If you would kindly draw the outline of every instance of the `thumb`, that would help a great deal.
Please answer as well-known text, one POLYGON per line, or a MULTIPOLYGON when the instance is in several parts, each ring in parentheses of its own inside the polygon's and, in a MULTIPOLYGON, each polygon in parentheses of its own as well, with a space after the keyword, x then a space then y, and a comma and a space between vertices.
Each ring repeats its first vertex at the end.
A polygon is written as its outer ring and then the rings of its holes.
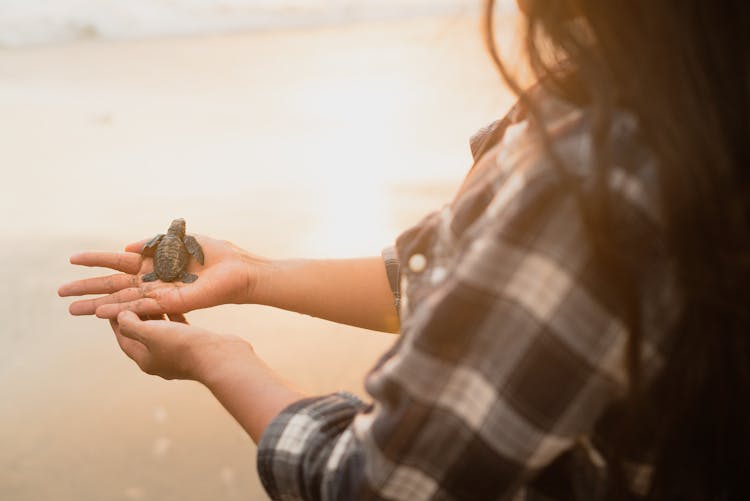
POLYGON ((151 239, 146 238, 148 239, 143 239, 136 242, 134 242, 130 243, 125 246, 125 251, 130 252, 134 252, 141 253, 145 244, 151 239))
POLYGON ((121 333, 125 336, 138 341, 142 343, 148 347, 158 342, 163 342, 174 338, 174 336, 184 336, 192 327, 179 320, 180 314, 176 321, 158 320, 141 320, 138 315, 128 310, 118 313, 117 322, 119 323, 121 333))
POLYGON ((134 312, 127 310, 123 310, 117 316, 117 323, 119 327, 120 334, 126 337, 140 342, 148 346, 148 336, 144 329, 146 322, 142 321, 134 312))

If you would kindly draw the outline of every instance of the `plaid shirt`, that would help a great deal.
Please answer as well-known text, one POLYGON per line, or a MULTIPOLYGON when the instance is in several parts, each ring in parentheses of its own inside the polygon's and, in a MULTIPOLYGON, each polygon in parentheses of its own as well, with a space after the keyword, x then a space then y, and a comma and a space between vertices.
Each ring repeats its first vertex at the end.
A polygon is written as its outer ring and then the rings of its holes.
MULTIPOLYGON (((473 138, 473 153, 490 133, 501 142, 471 170, 455 199, 398 237, 394 249, 383 253, 401 316, 401 336, 367 376, 366 385, 372 404, 344 392, 303 400, 288 407, 266 429, 258 448, 258 472, 267 491, 273 499, 391 499, 398 500, 457 499, 570 499, 582 491, 591 499, 601 487, 604 459, 591 442, 592 431, 603 413, 626 389, 627 379, 623 361, 627 335, 616 299, 596 265, 575 198, 545 155, 541 142, 518 105, 510 114, 473 138)), ((635 119, 623 112, 614 120, 615 157, 619 160, 609 182, 620 203, 658 226, 659 215, 653 180, 653 164, 638 139, 635 119)), ((591 114, 548 97, 538 102, 555 147, 583 184, 592 165, 590 153, 591 114)), ((658 342, 669 297, 659 284, 667 283, 663 259, 654 259, 649 270, 655 284, 643 298, 648 311, 644 362, 647 370, 659 367, 658 342)))

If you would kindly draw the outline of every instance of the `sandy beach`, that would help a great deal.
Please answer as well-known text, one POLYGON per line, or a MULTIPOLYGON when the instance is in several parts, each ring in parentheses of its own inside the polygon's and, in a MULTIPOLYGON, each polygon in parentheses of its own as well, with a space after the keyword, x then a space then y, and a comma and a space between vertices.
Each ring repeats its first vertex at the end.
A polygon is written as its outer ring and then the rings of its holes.
MULTIPOLYGON (((164 231, 172 217, 185 217, 189 231, 228 239, 251 251, 268 256, 340 257, 378 254, 401 231, 447 201, 471 164, 467 139, 476 129, 500 116, 512 101, 483 52, 476 18, 436 17, 417 20, 228 35, 108 42, 94 40, 65 45, 0 51, 0 128, 3 181, 0 191, 0 259, 0 341, 0 500, 203 500, 266 499, 255 472, 255 446, 203 386, 189 382, 169 382, 144 375, 119 350, 105 321, 68 316, 69 301, 55 295, 60 283, 98 273, 68 265, 68 255, 83 249, 119 249, 129 242, 164 231)), ((344 389, 362 395, 363 374, 396 337, 257 306, 227 306, 188 315, 193 324, 246 337, 266 361, 303 389, 314 395, 344 389)))

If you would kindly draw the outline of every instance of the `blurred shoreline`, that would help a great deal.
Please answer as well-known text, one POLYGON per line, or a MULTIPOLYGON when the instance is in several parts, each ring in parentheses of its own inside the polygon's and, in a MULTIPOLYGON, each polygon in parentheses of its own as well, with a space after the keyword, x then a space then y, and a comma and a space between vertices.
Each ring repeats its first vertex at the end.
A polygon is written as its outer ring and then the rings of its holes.
POLYGON ((119 40, 212 34, 223 34, 294 28, 327 27, 374 21, 401 21, 418 18, 453 15, 464 16, 477 13, 481 4, 480 0, 180 0, 130 0, 126 2, 115 0, 59 0, 51 3, 44 0, 24 0, 0 3, 0 48, 9 48, 45 45, 92 39, 119 40))

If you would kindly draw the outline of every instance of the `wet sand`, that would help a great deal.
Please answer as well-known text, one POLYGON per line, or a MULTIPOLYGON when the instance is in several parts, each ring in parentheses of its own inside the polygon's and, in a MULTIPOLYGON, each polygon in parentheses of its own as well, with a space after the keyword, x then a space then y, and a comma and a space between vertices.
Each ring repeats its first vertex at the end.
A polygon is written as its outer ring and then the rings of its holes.
MULTIPOLYGON (((96 41, 57 47, 0 51, 0 128, 3 182, 0 192, 0 260, 0 341, 0 500, 149 500, 266 499, 255 472, 255 446, 204 388, 192 382, 168 382, 142 374, 118 349, 105 321, 71 317, 66 313, 70 300, 55 296, 59 283, 97 273, 67 265, 68 255, 82 249, 118 249, 128 242, 163 231, 173 217, 186 217, 189 231, 226 238, 254 252, 274 257, 373 255, 422 215, 446 202, 471 163, 467 139, 477 128, 498 117, 511 102, 482 51, 475 19, 433 18, 416 21, 236 35, 110 43, 96 41)), ((256 306, 227 306, 188 315, 193 324, 245 336, 269 363, 303 389, 315 394, 345 389, 361 395, 363 374, 395 337, 256 306)))

